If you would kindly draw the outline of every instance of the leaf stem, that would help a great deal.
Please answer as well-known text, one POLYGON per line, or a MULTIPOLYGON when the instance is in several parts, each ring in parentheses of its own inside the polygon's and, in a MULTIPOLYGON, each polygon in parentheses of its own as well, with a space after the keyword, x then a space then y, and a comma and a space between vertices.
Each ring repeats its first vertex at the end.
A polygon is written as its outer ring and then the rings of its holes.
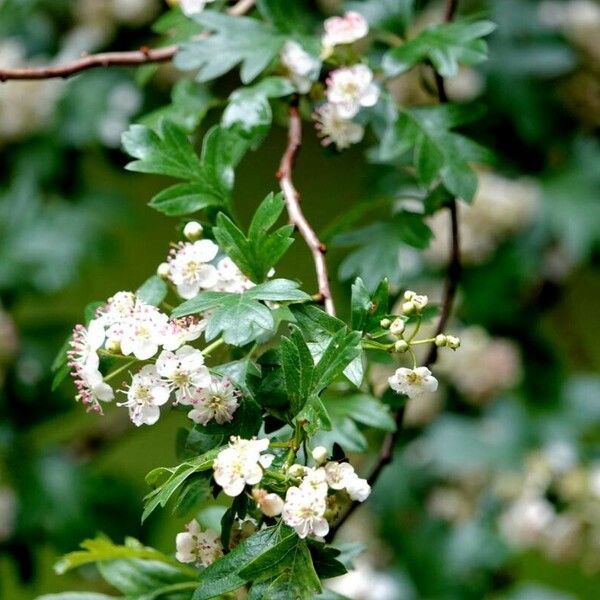
POLYGON ((118 375, 125 371, 131 366, 138 361, 137 357, 130 359, 124 364, 104 377, 104 382, 107 382, 113 379, 118 375))
POLYGON ((221 337, 213 342, 207 346, 202 350, 202 354, 205 356, 210 356, 211 352, 224 344, 224 339, 221 337))

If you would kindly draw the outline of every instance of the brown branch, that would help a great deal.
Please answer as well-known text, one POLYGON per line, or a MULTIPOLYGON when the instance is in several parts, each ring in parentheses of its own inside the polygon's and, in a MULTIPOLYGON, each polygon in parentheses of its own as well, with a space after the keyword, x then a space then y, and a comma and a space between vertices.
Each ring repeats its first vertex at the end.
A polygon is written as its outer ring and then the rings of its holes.
POLYGON ((325 258, 326 247, 319 239, 304 215, 300 206, 300 196, 293 183, 292 176, 294 163, 301 146, 302 130, 302 125, 297 106, 291 105, 289 112, 288 139, 287 146, 281 160, 277 175, 284 198, 290 221, 297 229, 310 249, 314 261, 320 298, 323 302, 327 313, 335 316, 335 309, 330 289, 328 270, 325 258))
MULTIPOLYGON (((179 45, 171 45, 161 48, 152 49, 143 47, 136 51, 108 52, 88 55, 84 55, 75 61, 62 65, 25 68, 0 69, 0 82, 5 82, 11 80, 38 80, 58 78, 67 78, 87 70, 104 67, 123 66, 137 66, 167 62, 171 61, 179 49, 179 45)), ((240 0, 226 12, 232 16, 240 16, 251 10, 256 0, 240 0)))
MULTIPOLYGON (((450 261, 448 266, 440 316, 435 335, 444 331, 448 322, 454 303, 460 279, 462 269, 460 257, 460 233, 459 229, 456 199, 452 199, 448 204, 450 219, 451 236, 450 245, 450 261)), ((402 429, 405 412, 405 405, 397 411, 395 416, 396 430, 386 435, 374 467, 368 477, 368 481, 371 486, 375 485, 386 466, 391 463, 395 446, 402 429)), ((327 539, 332 540, 338 531, 359 506, 360 502, 354 501, 331 528, 327 539)), ((449 102, 443 78, 435 71, 435 80, 439 101, 443 104, 449 102)), ((458 6, 458 0, 447 0, 445 12, 445 19, 448 23, 454 19, 458 6)), ((437 346, 432 343, 424 362, 424 366, 429 367, 437 361, 437 346)))

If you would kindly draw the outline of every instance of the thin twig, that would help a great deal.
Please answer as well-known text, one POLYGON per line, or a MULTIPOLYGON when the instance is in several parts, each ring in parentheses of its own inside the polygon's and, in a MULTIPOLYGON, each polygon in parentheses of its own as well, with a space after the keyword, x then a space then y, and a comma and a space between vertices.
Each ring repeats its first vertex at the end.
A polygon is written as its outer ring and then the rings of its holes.
MULTIPOLYGON (((58 78, 65 79, 84 71, 96 68, 104 68, 116 66, 138 66, 171 61, 179 49, 179 45, 172 45, 161 48, 152 49, 147 47, 143 47, 135 51, 109 52, 87 55, 83 55, 78 59, 63 65, 24 68, 0 69, 0 82, 5 82, 11 80, 38 80, 58 78)), ((230 16, 240 16, 251 10, 256 0, 240 0, 226 11, 230 16)))
MULTIPOLYGON (((450 316, 454 303, 462 269, 460 257, 460 237, 456 199, 452 199, 448 204, 451 231, 450 250, 451 255, 448 267, 440 317, 435 335, 444 331, 450 316)), ((368 478, 369 485, 374 486, 386 466, 392 461, 394 449, 402 428, 405 412, 405 405, 397 411, 395 416, 396 430, 386 435, 376 462, 368 478)), ((327 540, 332 540, 338 531, 359 506, 359 502, 354 501, 331 528, 327 540)), ((443 78, 435 71, 435 79, 438 96, 440 103, 447 103, 448 99, 443 78)), ((458 0, 447 0, 445 12, 445 19, 448 23, 454 19, 458 6, 458 0)), ((432 342, 424 362, 424 366, 429 367, 437 360, 437 346, 432 342)))
POLYGON ((335 315, 335 308, 331 294, 327 264, 325 259, 326 247, 319 239, 304 215, 300 206, 300 196, 293 183, 292 176, 294 163, 301 146, 302 130, 301 120, 297 106, 293 105, 289 109, 288 143, 282 158, 277 175, 284 198, 290 221, 297 229, 310 249, 314 261, 320 298, 323 302, 326 312, 331 315, 335 315))

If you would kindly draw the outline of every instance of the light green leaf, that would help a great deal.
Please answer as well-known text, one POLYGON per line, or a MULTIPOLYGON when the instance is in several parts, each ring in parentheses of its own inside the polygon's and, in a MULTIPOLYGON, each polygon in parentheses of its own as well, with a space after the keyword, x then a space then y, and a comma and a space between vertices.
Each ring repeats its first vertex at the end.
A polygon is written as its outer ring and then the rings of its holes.
POLYGON ((162 279, 155 275, 145 281, 136 292, 136 295, 145 302, 154 306, 159 306, 166 296, 168 292, 167 284, 162 279))
POLYGON ((212 33, 207 38, 183 44, 175 59, 175 65, 182 70, 199 69, 197 80, 202 82, 214 79, 226 73, 240 63, 240 75, 242 82, 247 84, 257 77, 277 55, 285 40, 284 36, 276 31, 269 25, 253 18, 236 16, 234 17, 211 11, 204 11, 193 18, 212 33))

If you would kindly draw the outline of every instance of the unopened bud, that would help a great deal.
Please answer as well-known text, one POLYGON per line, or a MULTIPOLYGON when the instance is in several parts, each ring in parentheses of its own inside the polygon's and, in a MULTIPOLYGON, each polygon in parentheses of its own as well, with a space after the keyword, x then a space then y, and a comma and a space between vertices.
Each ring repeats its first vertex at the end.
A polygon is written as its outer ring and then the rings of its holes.
POLYGON ((416 307, 412 301, 407 301, 402 304, 402 311, 406 314, 410 314, 414 313, 416 307))
POLYGON ((454 350, 460 347, 460 340, 458 337, 449 335, 447 337, 447 346, 452 349, 454 350))
POLYGON ((435 338, 435 345, 438 347, 442 347, 447 345, 447 336, 443 334, 438 334, 435 338))
POLYGON ((167 262, 164 262, 160 263, 157 269, 156 273, 158 277, 164 280, 169 278, 170 272, 170 266, 167 262))
POLYGON ((303 476, 305 472, 305 468, 303 465, 297 464, 293 464, 288 470, 289 475, 293 477, 301 477, 303 476))
POLYGON ((183 235, 190 241, 196 241, 202 237, 203 229, 202 225, 196 221, 189 221, 185 226, 183 230, 183 235))
POLYGON ((261 512, 267 516, 272 517, 279 515, 283 510, 284 503, 281 497, 274 493, 269 493, 265 490, 256 487, 252 492, 253 498, 261 512))
POLYGON ((316 446, 312 451, 312 456, 316 463, 320 464, 326 461, 328 457, 328 453, 327 449, 323 446, 316 446))
POLYGON ((400 318, 396 318, 391 324, 390 329, 390 331, 393 335, 397 336, 401 336, 403 333, 405 329, 405 324, 404 320, 400 318))
POLYGON ((415 292, 410 290, 406 290, 403 295, 405 300, 409 301, 413 299, 413 298, 416 294, 415 292))
POLYGON ((397 352, 402 353, 406 352, 409 348, 409 344, 404 340, 399 340, 395 342, 394 347, 395 351, 397 352))
POLYGON ((390 319, 386 318, 385 318, 380 321, 380 325, 383 329, 387 329, 390 327, 391 323, 390 319))
POLYGON ((428 296, 424 295, 416 295, 412 298, 412 302, 417 310, 421 311, 422 310, 427 306, 428 302, 428 296))
POLYGON ((121 352, 121 346, 119 340, 115 339, 109 339, 106 343, 105 347, 108 352, 112 354, 120 354, 121 352))

